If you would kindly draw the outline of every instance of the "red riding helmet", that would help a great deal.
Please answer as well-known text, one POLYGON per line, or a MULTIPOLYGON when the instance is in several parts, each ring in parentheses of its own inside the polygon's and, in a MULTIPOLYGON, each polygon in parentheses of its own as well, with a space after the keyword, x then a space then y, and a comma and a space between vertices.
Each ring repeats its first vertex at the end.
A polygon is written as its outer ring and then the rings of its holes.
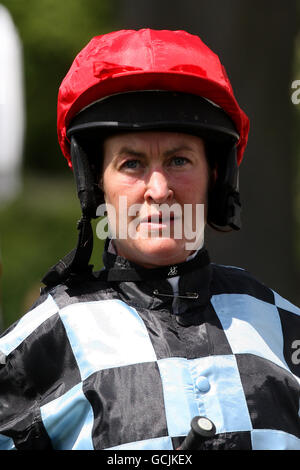
POLYGON ((206 46, 198 36, 182 31, 140 29, 142 30, 121 30, 95 37, 88 43, 76 57, 70 69, 61 84, 58 96, 57 120, 58 138, 62 151, 71 166, 70 149, 70 142, 67 136, 67 130, 72 119, 77 113, 87 106, 96 101, 114 94, 140 90, 165 90, 192 94, 206 98, 222 108, 232 120, 239 135, 239 140, 237 144, 237 163, 240 164, 247 142, 249 127, 249 120, 238 104, 234 96, 233 91, 225 70, 217 55, 206 46))

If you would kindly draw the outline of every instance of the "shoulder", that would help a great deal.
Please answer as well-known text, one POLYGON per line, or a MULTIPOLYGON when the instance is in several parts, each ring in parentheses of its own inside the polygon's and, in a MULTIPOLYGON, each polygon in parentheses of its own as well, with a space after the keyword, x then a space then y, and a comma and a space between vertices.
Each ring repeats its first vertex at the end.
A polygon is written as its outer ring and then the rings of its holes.
POLYGON ((276 291, 259 280, 251 273, 243 268, 232 266, 221 265, 212 263, 212 270, 213 274, 212 279, 212 295, 216 296, 230 294, 239 296, 240 295, 247 295, 255 298, 258 300, 274 305, 280 309, 286 310, 300 317, 300 309, 290 301, 283 297, 276 291))
POLYGON ((299 336, 300 318, 300 309, 295 305, 275 291, 256 279, 252 274, 243 269, 228 266, 213 265, 212 288, 211 303, 235 351, 251 353, 268 359, 291 372, 296 376, 300 378, 300 340, 299 336))
POLYGON ((62 317, 62 312, 72 305, 81 303, 105 300, 114 297, 115 294, 112 288, 105 282, 96 280, 77 283, 60 284, 50 289, 49 288, 42 290, 41 295, 28 311, 1 334, 0 339, 0 353, 2 357, 10 355, 15 350, 22 347, 22 343, 30 344, 50 341, 54 342, 55 332, 58 339, 62 337, 60 330, 63 330, 62 317), (53 341, 49 339, 53 336, 53 341))

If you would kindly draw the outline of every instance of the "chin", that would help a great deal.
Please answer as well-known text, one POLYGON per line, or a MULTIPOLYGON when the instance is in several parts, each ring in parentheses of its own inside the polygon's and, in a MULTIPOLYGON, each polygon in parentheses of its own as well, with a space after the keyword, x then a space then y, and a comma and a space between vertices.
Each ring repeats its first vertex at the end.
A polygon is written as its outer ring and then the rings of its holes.
POLYGON ((132 247, 130 259, 128 255, 126 257, 132 261, 145 267, 156 267, 184 262, 191 252, 185 249, 185 242, 182 240, 177 240, 170 238, 152 238, 145 240, 136 240, 132 247))

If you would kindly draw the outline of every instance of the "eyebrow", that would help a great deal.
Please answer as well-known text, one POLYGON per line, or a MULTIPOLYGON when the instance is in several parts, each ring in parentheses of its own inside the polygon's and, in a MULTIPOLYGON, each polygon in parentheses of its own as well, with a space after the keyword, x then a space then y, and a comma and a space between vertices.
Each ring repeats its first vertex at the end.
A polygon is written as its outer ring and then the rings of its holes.
POLYGON ((143 152, 139 152, 129 147, 124 146, 118 151, 118 155, 125 154, 123 153, 138 157, 144 157, 147 155, 143 152))
MULTIPOLYGON (((144 152, 137 151, 129 147, 123 146, 118 153, 120 155, 125 153, 136 157, 142 157, 142 158, 146 157, 146 153, 144 152)), ((177 152, 184 150, 192 151, 195 149, 193 149, 187 145, 180 145, 170 149, 163 153, 164 156, 168 156, 177 152)))

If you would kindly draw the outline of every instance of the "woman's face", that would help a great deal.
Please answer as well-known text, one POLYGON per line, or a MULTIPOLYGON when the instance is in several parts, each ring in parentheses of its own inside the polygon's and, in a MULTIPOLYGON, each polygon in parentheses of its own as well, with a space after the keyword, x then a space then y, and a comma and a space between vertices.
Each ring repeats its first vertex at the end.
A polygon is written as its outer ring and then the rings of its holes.
POLYGON ((110 226, 115 234, 114 244, 118 254, 144 267, 154 267, 182 262, 203 243, 203 236, 205 217, 204 205, 207 201, 209 170, 205 154, 204 145, 202 138, 181 133, 152 131, 120 134, 107 138, 104 143, 104 160, 101 184, 104 192, 110 226))

